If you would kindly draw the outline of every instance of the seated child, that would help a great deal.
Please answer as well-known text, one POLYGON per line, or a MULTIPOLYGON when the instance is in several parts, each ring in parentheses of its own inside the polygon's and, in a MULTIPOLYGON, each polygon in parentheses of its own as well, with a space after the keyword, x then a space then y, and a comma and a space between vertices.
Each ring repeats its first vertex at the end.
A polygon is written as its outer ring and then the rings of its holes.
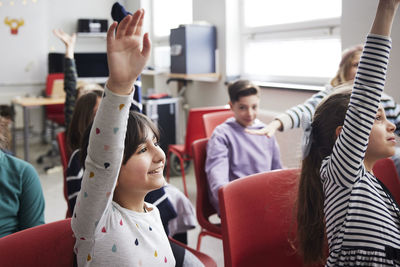
MULTIPOLYGON (((75 250, 79 266, 158 266, 175 266, 175 260, 161 221, 159 210, 153 205, 144 201, 146 193, 164 186, 163 170, 165 163, 165 155, 158 144, 159 134, 154 124, 145 116, 139 113, 129 111, 134 91, 133 83, 144 68, 150 53, 150 41, 147 33, 141 38, 144 10, 138 10, 133 16, 127 15, 119 25, 115 21, 109 28, 107 38, 108 65, 110 74, 103 97, 96 114, 90 132, 82 141, 81 154, 85 159, 82 186, 78 196, 71 224, 76 238, 75 250)), ((202 264, 193 257, 190 266, 198 266, 202 264)))
POLYGON ((8 121, 0 115, 0 197, 0 238, 18 231, 39 225, 44 224, 44 214, 45 202, 38 174, 33 166, 29 163, 3 152, 3 148, 7 145, 8 141, 5 134, 8 130, 8 121))
POLYGON ((216 127, 207 145, 207 154, 205 170, 207 175, 210 191, 210 201, 219 213, 218 189, 225 184, 236 179, 253 174, 282 168, 280 157, 279 147, 274 137, 269 138, 268 137, 249 134, 244 129, 260 129, 266 126, 256 118, 259 105, 259 88, 248 81, 244 80, 239 80, 228 87, 231 109, 234 113, 234 117, 228 119, 222 124, 216 127))

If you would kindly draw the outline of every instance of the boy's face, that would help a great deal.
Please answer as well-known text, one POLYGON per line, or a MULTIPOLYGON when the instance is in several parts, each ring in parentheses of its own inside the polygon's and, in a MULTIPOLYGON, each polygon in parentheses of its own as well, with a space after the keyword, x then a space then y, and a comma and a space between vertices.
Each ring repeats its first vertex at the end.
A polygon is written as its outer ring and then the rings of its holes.
POLYGON ((260 100, 259 99, 258 95, 251 95, 247 96, 244 96, 239 98, 239 100, 233 103, 229 102, 231 110, 234 112, 234 116, 237 122, 244 127, 247 127, 252 125, 257 116, 258 109, 260 100))

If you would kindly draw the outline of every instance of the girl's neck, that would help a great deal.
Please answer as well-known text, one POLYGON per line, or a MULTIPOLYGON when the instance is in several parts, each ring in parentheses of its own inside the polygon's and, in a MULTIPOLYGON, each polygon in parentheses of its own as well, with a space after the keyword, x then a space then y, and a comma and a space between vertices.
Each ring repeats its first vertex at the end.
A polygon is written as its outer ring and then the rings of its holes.
POLYGON ((113 201, 117 202, 121 207, 137 212, 146 212, 148 211, 146 206, 145 205, 144 199, 145 195, 136 196, 133 194, 129 194, 129 197, 123 195, 116 191, 115 191, 113 199, 113 201))
POLYGON ((365 167, 367 171, 373 174, 373 167, 376 161, 377 160, 372 160, 364 159, 364 163, 363 161, 365 167))

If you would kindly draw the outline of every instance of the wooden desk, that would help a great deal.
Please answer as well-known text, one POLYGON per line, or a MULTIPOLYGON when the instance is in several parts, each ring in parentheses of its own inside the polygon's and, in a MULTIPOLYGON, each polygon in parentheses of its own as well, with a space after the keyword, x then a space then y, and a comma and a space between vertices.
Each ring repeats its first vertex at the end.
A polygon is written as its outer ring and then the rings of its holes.
MULTIPOLYGON (((25 97, 21 98, 16 98, 12 100, 12 106, 21 106, 23 110, 23 128, 24 150, 24 159, 29 162, 29 140, 28 142, 29 134, 30 112, 30 108, 35 107, 50 105, 58 104, 62 104, 65 102, 65 98, 56 98, 34 97, 25 97)), ((15 146, 15 121, 12 125, 12 150, 15 154, 16 151, 15 146)))

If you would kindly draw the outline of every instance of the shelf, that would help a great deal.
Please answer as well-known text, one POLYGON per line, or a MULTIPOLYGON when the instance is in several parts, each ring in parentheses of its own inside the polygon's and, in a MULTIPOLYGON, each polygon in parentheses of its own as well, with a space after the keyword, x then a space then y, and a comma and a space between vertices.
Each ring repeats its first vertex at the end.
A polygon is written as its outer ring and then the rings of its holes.
POLYGON ((173 73, 169 73, 168 76, 170 78, 186 80, 194 81, 211 82, 216 82, 220 80, 221 75, 219 73, 215 73, 197 74, 191 74, 173 73))
POLYGON ((105 38, 107 37, 107 33, 105 32, 94 33, 92 32, 79 32, 78 34, 77 32, 77 37, 92 38, 105 38))

